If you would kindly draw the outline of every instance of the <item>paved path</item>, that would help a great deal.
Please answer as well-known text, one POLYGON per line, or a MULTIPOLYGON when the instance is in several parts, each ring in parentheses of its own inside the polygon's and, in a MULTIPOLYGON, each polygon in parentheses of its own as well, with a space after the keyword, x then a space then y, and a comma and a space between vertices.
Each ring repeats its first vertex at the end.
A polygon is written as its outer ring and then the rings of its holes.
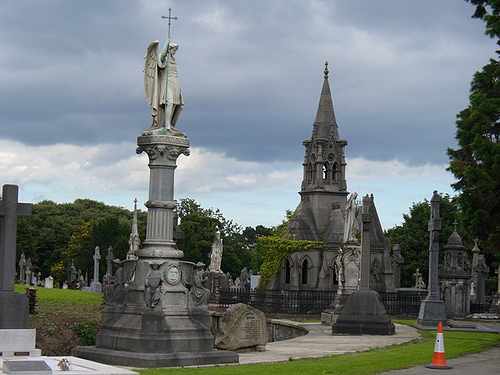
POLYGON ((305 323, 300 326, 302 326, 309 330, 309 333, 303 336, 292 339, 266 344, 266 352, 258 352, 240 353, 240 364, 288 361, 290 357, 294 359, 305 358, 314 358, 337 354, 369 350, 373 348, 399 344, 413 340, 419 337, 417 330, 411 327, 403 325, 396 325, 396 334, 392 336, 373 335, 355 336, 331 336, 331 327, 315 323, 305 323))
POLYGON ((440 373, 454 375, 496 375, 500 374, 500 347, 495 347, 495 348, 476 354, 472 354, 448 361, 449 365, 454 367, 450 370, 444 370, 440 371, 428 369, 423 366, 402 370, 391 371, 383 373, 383 375, 423 375, 440 373))

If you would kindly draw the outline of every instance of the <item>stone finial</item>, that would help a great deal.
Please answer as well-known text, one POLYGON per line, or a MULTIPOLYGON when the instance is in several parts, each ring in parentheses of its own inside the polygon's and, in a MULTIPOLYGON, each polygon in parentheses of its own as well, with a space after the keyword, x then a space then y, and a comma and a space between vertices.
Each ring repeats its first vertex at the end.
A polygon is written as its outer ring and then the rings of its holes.
POLYGON ((479 239, 477 238, 475 238, 474 241, 474 246, 472 250, 473 253, 480 253, 480 250, 478 244, 479 239))
POLYGON ((328 79, 329 72, 328 67, 328 61, 325 61, 324 75, 324 79, 328 79))

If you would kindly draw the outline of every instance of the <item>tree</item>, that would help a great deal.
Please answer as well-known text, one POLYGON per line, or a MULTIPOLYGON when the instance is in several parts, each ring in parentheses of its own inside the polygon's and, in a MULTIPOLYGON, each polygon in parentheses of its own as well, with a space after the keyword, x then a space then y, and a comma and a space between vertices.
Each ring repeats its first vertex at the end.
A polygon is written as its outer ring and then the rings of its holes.
MULTIPOLYGON (((490 62, 474 75, 471 85, 469 106, 457 115, 457 127, 456 138, 459 146, 455 149, 447 149, 450 161, 448 170, 452 172, 458 181, 451 186, 460 193, 458 200, 462 211, 467 232, 481 240, 482 247, 490 256, 500 248, 500 118, 500 65, 498 59, 490 59, 490 62)), ((470 0, 476 7, 473 17, 483 19, 486 23, 486 34, 500 42, 500 2, 496 0, 470 0)))
MULTIPOLYGON (((401 271, 401 285, 407 287, 414 286, 414 279, 413 274, 418 266, 423 274, 425 280, 427 277, 429 240, 428 223, 430 216, 430 205, 428 199, 421 202, 415 203, 411 206, 408 214, 403 215, 403 223, 385 231, 392 244, 400 243, 404 261, 401 271)), ((442 228, 440 236, 440 241, 441 249, 446 243, 448 238, 452 232, 457 221, 457 231, 462 232, 461 219, 455 198, 451 198, 446 194, 441 196, 440 213, 442 221, 442 228)), ((464 239, 466 244, 470 245, 472 241, 466 237, 464 239)))

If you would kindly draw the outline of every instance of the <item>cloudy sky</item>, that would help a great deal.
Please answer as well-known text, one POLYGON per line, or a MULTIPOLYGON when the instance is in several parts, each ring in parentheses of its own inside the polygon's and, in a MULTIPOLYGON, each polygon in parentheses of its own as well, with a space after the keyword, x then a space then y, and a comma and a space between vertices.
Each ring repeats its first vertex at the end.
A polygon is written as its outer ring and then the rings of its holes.
POLYGON ((149 111, 143 95, 143 56, 149 41, 166 37, 166 22, 160 18, 172 7, 176 20, 172 36, 181 46, 176 56, 186 105, 178 126, 188 134, 192 145, 192 156, 180 159, 176 180, 176 198, 193 197, 204 206, 218 208, 242 225, 276 225, 282 220, 285 210, 297 207, 303 155, 302 140, 310 136, 322 82, 323 62, 328 59, 336 114, 341 136, 348 141, 347 164, 348 189, 362 194, 374 193, 381 220, 386 228, 398 223, 411 204, 430 196, 433 189, 451 193, 452 176, 446 170, 446 148, 454 145, 455 115, 466 105, 471 76, 494 55, 494 43, 483 34, 484 23, 470 18, 472 6, 461 0, 382 0, 378 1, 346 0, 173 1, 159 0, 42 1, 4 0, 0 3, 0 173, 3 183, 20 183, 21 198, 26 201, 49 199, 61 202, 86 197, 129 208, 134 197, 146 201, 148 174, 146 157, 135 155, 135 139, 150 123, 149 111))

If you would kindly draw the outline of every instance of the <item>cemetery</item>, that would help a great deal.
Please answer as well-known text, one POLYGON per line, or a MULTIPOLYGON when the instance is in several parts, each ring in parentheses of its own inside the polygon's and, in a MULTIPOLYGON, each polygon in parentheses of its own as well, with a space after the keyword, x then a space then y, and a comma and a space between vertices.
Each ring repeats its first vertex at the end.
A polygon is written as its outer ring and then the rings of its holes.
MULTIPOLYGON (((25 202, 23 183, 3 182, 0 200, 0 374, 268 374, 375 374, 425 365, 441 369, 461 366, 457 360, 478 352, 497 362, 500 343, 500 256, 498 250, 498 213, 493 209, 486 227, 483 221, 488 207, 473 210, 481 201, 474 192, 487 190, 483 185, 463 187, 472 172, 460 170, 464 151, 449 149, 450 170, 456 177, 457 197, 441 192, 430 182, 425 182, 426 196, 403 215, 403 222, 387 229, 382 222, 389 205, 381 203, 380 190, 351 181, 357 161, 349 155, 355 139, 342 138, 345 129, 337 119, 343 107, 334 104, 333 88, 337 78, 330 62, 310 68, 310 76, 319 75, 322 81, 316 111, 310 110, 307 139, 303 140, 303 162, 297 166, 300 173, 298 206, 277 226, 242 227, 219 211, 189 198, 178 198, 178 188, 192 171, 183 161, 197 158, 200 137, 191 135, 189 98, 180 82, 186 72, 182 63, 190 58, 189 44, 172 36, 178 16, 168 7, 166 40, 146 43, 142 76, 148 113, 136 127, 134 146, 127 157, 141 158, 140 184, 148 191, 145 201, 129 196, 133 210, 82 198, 66 204, 45 200, 25 202), (446 359, 442 340, 446 340, 446 359)), ((497 3, 475 4, 474 18, 499 23, 497 3)), ((488 138, 498 163, 498 81, 496 77, 496 95, 495 134, 488 138)), ((497 181, 484 196, 490 206, 500 191, 497 181)), ((457 140, 464 130, 459 127, 469 120, 458 118, 457 140)), ((487 34, 498 39, 498 31, 488 24, 487 34)), ((485 82, 475 75, 472 91, 485 82)), ((471 95, 471 107, 482 95, 471 95)))

